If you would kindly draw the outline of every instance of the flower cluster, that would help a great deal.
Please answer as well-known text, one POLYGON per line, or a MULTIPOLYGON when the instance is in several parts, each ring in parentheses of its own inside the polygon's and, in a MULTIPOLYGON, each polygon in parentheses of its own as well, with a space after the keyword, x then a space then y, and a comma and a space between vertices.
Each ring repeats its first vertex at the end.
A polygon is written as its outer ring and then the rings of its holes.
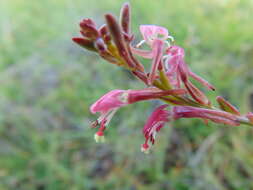
POLYGON ((121 9, 119 21, 112 14, 106 14, 105 19, 106 23, 98 28, 92 19, 85 19, 80 22, 81 33, 82 37, 73 38, 74 42, 90 51, 96 52, 99 56, 111 63, 128 69, 130 72, 146 85, 146 88, 139 90, 114 90, 107 93, 98 100, 90 107, 90 111, 94 114, 99 111, 100 116, 96 121, 92 123, 93 128, 99 126, 98 132, 96 132, 95 137, 96 142, 101 142, 105 141, 104 132, 113 116, 119 108, 139 101, 158 99, 164 102, 165 104, 155 109, 148 119, 143 129, 143 134, 146 141, 142 144, 141 149, 144 153, 148 153, 150 148, 155 142, 156 133, 164 127, 167 122, 181 118, 202 118, 206 123, 209 121, 226 125, 237 126, 241 124, 253 125, 253 113, 242 115, 236 108, 223 98, 218 96, 216 100, 219 106, 219 109, 213 106, 211 102, 202 91, 193 84, 190 79, 195 80, 208 89, 214 91, 215 89, 212 85, 192 71, 185 62, 185 53, 183 48, 175 45, 174 40, 166 28, 154 25, 141 25, 140 30, 143 40, 135 46, 133 43, 134 36, 131 32, 130 27, 130 9, 129 4, 125 3, 121 9), (147 73, 144 67, 135 56, 139 56, 150 60, 150 69, 147 73), (148 49, 141 49, 142 44, 147 44, 148 49))

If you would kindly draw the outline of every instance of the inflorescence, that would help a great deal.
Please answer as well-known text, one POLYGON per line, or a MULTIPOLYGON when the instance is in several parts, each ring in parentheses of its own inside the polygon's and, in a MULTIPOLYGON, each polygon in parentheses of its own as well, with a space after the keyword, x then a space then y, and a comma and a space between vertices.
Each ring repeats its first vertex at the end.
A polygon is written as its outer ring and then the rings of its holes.
POLYGON ((146 88, 139 90, 113 90, 107 93, 98 100, 90 107, 90 111, 94 114, 99 111, 100 117, 91 125, 94 127, 100 126, 94 137, 97 142, 105 142, 104 132, 113 116, 119 108, 139 101, 159 99, 165 103, 155 109, 148 119, 143 129, 143 133, 145 140, 141 147, 142 152, 148 153, 151 147, 155 142, 156 133, 160 131, 168 121, 184 118, 202 118, 206 124, 208 121, 233 126, 238 126, 241 124, 253 125, 253 113, 248 113, 243 115, 230 103, 219 95, 216 100, 219 105, 219 109, 213 106, 211 102, 203 92, 192 83, 190 79, 194 79, 205 87, 210 90, 215 90, 214 86, 193 72, 187 65, 184 59, 185 53, 183 48, 175 45, 173 37, 169 35, 168 30, 164 27, 153 25, 141 25, 140 30, 143 40, 135 46, 133 43, 134 36, 131 32, 130 27, 130 7, 127 2, 121 8, 119 21, 111 14, 106 14, 105 19, 106 23, 98 28, 92 19, 85 19, 80 22, 80 32, 82 37, 73 38, 74 42, 86 49, 94 52, 110 63, 123 67, 128 70, 136 77, 146 85, 146 88), (144 66, 135 56, 139 56, 150 60, 151 65, 149 72, 146 72, 144 66), (150 49, 140 49, 143 44, 147 45, 150 49))

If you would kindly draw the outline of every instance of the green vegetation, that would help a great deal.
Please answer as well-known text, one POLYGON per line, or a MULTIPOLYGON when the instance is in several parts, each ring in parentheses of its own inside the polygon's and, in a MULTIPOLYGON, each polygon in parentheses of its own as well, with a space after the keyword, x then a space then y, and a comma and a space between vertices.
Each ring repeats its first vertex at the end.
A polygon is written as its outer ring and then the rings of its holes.
MULTIPOLYGON (((112 12, 118 15, 123 0, 92 1, 88 0, 45 0, 41 1, 23 0, 0 0, 0 190, 145 190, 161 189, 194 190, 240 190, 253 188, 253 129, 247 126, 233 127, 218 125, 211 123, 206 127, 201 120, 193 119, 181 120, 170 124, 161 132, 151 155, 145 155, 140 152, 140 145, 143 141, 141 130, 146 118, 158 102, 147 102, 129 106, 120 110, 112 120, 105 144, 96 144, 93 139, 94 130, 89 127, 91 120, 97 118, 89 113, 89 106, 104 93, 113 89, 141 88, 140 84, 123 69, 104 62, 95 55, 85 51, 72 42, 71 38, 77 35, 79 28, 78 23, 82 18, 91 17, 103 24, 103 13, 112 12)), ((179 44, 186 49, 187 61, 194 71, 208 80, 217 87, 217 92, 208 92, 209 97, 214 100, 217 95, 222 95, 238 107, 242 112, 253 111, 253 52, 252 17, 253 4, 252 0, 158 0, 132 0, 132 27, 139 41, 138 24, 154 24, 166 26, 179 44)))

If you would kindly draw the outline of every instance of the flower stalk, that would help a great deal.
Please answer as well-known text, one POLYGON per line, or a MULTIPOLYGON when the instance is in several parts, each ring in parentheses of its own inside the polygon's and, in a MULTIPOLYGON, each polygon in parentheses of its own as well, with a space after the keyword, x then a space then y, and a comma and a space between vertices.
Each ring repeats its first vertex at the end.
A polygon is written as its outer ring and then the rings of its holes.
POLYGON ((185 62, 185 52, 183 48, 175 45, 174 39, 164 27, 153 25, 141 25, 140 29, 143 39, 140 43, 136 44, 133 43, 134 36, 130 29, 130 5, 126 2, 122 7, 120 13, 119 21, 111 14, 105 14, 105 24, 98 28, 93 20, 89 19, 85 19, 80 22, 80 32, 82 37, 76 37, 72 39, 75 43, 88 50, 96 53, 102 58, 115 65, 125 68, 146 85, 146 88, 139 90, 113 90, 107 93, 95 102, 90 108, 91 113, 100 113, 100 117, 96 121, 92 123, 92 127, 100 127, 94 137, 97 142, 105 142, 104 134, 112 118, 120 108, 137 102, 158 99, 164 102, 165 104, 155 109, 148 119, 143 129, 143 133, 145 141, 141 146, 141 151, 145 153, 150 152, 150 148, 155 142, 156 135, 168 122, 182 118, 202 118, 205 122, 210 121, 220 124, 235 126, 239 126, 242 124, 253 126, 253 113, 242 114, 236 107, 219 95, 216 99, 219 109, 214 106, 202 90, 196 87, 191 81, 191 79, 195 80, 208 89, 214 91, 214 86, 191 70, 185 62), (144 66, 137 58, 138 56, 150 60, 150 67, 147 73, 144 66), (147 49, 140 48, 145 42, 148 47, 147 49), (173 40, 173 45, 170 44, 173 40))

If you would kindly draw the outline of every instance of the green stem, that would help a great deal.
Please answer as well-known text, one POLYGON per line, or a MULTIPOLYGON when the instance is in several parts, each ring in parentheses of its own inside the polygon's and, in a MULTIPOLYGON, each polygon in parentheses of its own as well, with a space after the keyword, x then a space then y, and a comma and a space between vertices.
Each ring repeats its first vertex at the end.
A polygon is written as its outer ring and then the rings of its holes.
POLYGON ((171 85, 169 80, 164 70, 165 69, 161 69, 160 71, 159 69, 159 74, 161 83, 163 84, 165 88, 169 90, 172 89, 172 85, 171 85))

